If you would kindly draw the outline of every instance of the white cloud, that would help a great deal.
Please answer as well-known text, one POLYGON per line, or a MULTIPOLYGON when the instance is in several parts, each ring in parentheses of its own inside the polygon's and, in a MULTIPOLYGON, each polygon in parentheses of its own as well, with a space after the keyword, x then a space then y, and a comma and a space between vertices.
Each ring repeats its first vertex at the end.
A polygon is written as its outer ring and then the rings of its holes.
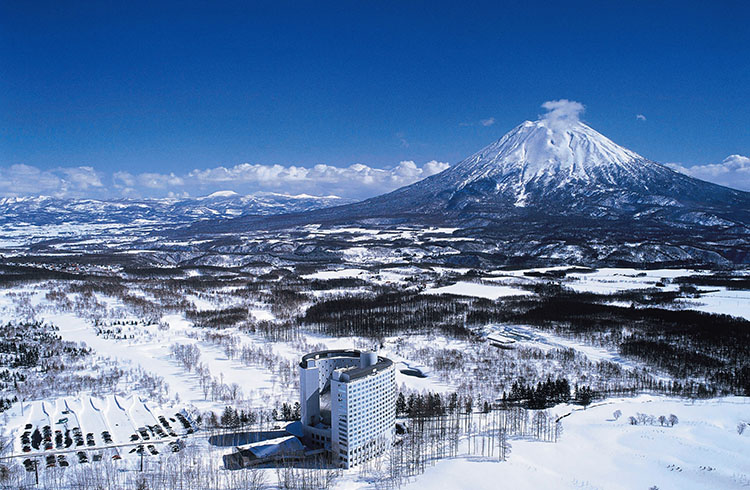
POLYGON ((220 183, 226 188, 240 192, 242 188, 252 188, 256 190, 264 190, 325 195, 334 194, 346 197, 360 198, 373 196, 417 181, 446 169, 449 164, 430 160, 421 167, 412 161, 403 161, 391 169, 383 169, 373 168, 363 164, 354 164, 347 167, 336 167, 320 163, 310 168, 293 166, 250 164, 246 163, 227 168, 221 167, 191 171, 185 178, 188 185, 192 184, 206 191, 220 183), (233 184, 241 184, 233 188, 226 185, 233 184))
POLYGON ((112 176, 112 182, 114 187, 122 190, 124 194, 131 194, 135 192, 134 188, 143 187, 157 190, 178 187, 185 185, 185 180, 173 173, 167 174, 163 174, 150 172, 134 175, 128 172, 121 171, 115 172, 112 176))
POLYGON ((136 185, 136 179, 133 175, 128 172, 124 172, 120 171, 113 174, 113 184, 118 188, 132 187, 136 185))
POLYGON ((580 115, 585 111, 585 106, 578 102, 565 99, 561 99, 544 102, 541 107, 549 111, 539 117, 551 126, 556 126, 562 128, 569 127, 580 120, 580 115))
POLYGON ((184 180, 173 173, 168 175, 156 173, 144 173, 137 176, 137 183, 142 186, 152 189, 166 189, 170 187, 175 187, 184 185, 184 180))
POLYGON ((267 165, 243 163, 229 168, 223 166, 201 170, 197 169, 190 172, 187 176, 188 179, 196 181, 200 183, 217 182, 237 182, 263 184, 274 183, 282 181, 288 181, 301 180, 310 170, 303 167, 290 166, 286 167, 279 165, 267 165))
POLYGON ((77 167, 73 168, 63 168, 58 170, 67 177, 66 182, 75 189, 86 190, 92 187, 103 187, 100 177, 92 167, 77 167))
POLYGON ((746 191, 750 191, 750 157, 735 154, 727 157, 721 163, 701 165, 686 167, 676 163, 666 164, 673 169, 691 176, 697 178, 729 187, 746 191))
POLYGON ((468 127, 480 125, 486 127, 492 126, 496 123, 496 119, 493 117, 487 117, 489 118, 482 119, 478 121, 472 122, 460 122, 458 127, 468 127))
POLYGON ((99 174, 91 167, 63 167, 45 170, 22 164, 15 164, 8 167, 0 167, 0 195, 5 196, 49 195, 63 197, 67 196, 76 197, 82 197, 90 194, 104 187, 99 174))
POLYGON ((637 114, 636 117, 636 119, 641 121, 645 121, 648 119, 642 114, 637 114))
POLYGON ((255 164, 245 163, 229 167, 221 166, 203 169, 196 169, 184 174, 148 172, 137 174, 125 171, 118 171, 106 176, 91 167, 73 167, 44 170, 31 166, 20 164, 0 168, 0 196, 52 195, 58 197, 79 197, 102 198, 125 197, 154 197, 196 195, 203 195, 222 190, 232 190, 241 194, 268 191, 299 194, 332 195, 360 199, 374 196, 417 181, 440 172, 448 168, 449 164, 433 160, 421 166, 412 161, 403 161, 389 169, 374 168, 363 164, 354 164, 347 167, 338 167, 322 164, 311 167, 255 164))
POLYGON ((428 162, 423 166, 423 170, 425 174, 424 176, 425 178, 432 175, 439 173, 449 168, 451 166, 447 163, 443 162, 439 162, 435 160, 431 160, 433 161, 428 162))

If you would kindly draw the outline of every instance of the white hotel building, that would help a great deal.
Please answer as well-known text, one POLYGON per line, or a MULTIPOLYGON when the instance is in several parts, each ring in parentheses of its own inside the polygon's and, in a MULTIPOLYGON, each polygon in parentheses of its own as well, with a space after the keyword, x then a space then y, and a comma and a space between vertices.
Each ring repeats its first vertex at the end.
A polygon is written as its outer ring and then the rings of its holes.
POLYGON ((329 350, 304 355, 300 364, 300 390, 301 420, 307 441, 324 448, 330 452, 333 461, 345 468, 349 468, 367 460, 383 451, 392 440, 395 424, 395 406, 396 392, 395 369, 393 362, 372 352, 362 352, 355 350, 329 350))

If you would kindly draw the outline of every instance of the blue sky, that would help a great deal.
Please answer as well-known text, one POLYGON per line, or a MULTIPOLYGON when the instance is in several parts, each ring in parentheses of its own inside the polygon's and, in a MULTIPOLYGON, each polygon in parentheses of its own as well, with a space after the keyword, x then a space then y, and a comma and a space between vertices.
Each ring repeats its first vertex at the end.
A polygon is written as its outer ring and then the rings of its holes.
POLYGON ((750 189, 750 140, 750 10, 740 2, 570 2, 544 6, 522 2, 392 2, 250 3, 178 2, 77 2, 3 2, 0 6, 0 194, 136 195, 197 194, 230 187, 239 192, 262 190, 300 192, 282 177, 319 166, 314 193, 343 192, 359 198, 420 178, 464 158, 527 119, 536 119, 544 101, 566 98, 585 104, 584 121, 616 142, 656 161, 676 164, 706 179, 714 175, 750 189), (244 181, 230 178, 248 170, 265 176, 244 181), (200 180, 218 172, 226 179, 200 180))

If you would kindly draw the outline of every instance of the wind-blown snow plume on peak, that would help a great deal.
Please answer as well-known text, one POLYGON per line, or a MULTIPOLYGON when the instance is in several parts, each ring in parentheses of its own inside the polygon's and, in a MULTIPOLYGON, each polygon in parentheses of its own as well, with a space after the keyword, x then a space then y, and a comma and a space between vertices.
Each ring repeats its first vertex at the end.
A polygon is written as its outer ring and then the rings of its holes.
POLYGON ((547 122, 550 127, 556 127, 562 129, 573 126, 580 121, 580 115, 585 111, 585 106, 578 102, 563 99, 544 102, 541 107, 549 112, 540 116, 540 120, 547 122))

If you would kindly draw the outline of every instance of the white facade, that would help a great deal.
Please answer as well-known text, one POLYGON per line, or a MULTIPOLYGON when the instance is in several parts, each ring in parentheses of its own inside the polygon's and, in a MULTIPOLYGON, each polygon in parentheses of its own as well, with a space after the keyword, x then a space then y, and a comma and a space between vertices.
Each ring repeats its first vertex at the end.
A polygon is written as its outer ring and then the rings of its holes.
POLYGON ((352 350, 318 352, 304 356, 300 365, 300 397, 302 421, 306 436, 313 442, 326 448, 342 467, 349 468, 367 460, 383 451, 392 440, 395 423, 395 405, 396 393, 395 368, 392 361, 372 353, 352 350))

